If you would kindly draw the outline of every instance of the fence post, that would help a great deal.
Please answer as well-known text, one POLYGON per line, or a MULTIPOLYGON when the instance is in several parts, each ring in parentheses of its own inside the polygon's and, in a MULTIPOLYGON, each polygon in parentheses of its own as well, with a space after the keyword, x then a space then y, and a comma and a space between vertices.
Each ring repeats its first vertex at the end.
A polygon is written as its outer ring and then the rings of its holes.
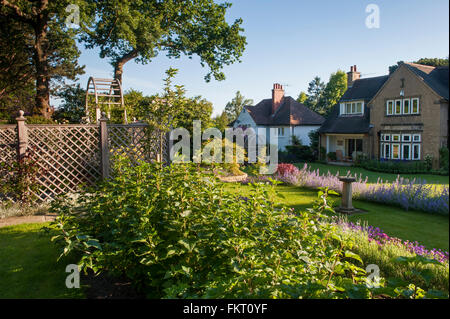
POLYGON ((101 164, 100 162, 101 167, 102 177, 105 179, 109 178, 109 171, 110 173, 109 166, 109 155, 108 138, 107 123, 108 119, 106 116, 105 112, 102 112, 102 115, 99 121, 100 123, 100 142, 101 164))
POLYGON ((17 148, 18 152, 18 160, 20 160, 25 156, 28 145, 28 137, 26 123, 26 118, 22 115, 24 115, 24 111, 20 110, 19 112, 19 116, 20 117, 16 118, 17 124, 18 144, 17 148))

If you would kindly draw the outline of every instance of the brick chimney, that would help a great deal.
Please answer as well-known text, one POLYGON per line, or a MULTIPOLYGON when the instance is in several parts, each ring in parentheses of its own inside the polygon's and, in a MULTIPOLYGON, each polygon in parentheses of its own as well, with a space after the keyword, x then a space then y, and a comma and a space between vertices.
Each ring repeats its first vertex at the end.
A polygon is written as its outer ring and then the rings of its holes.
POLYGON ((273 85, 272 96, 272 114, 274 114, 279 106, 280 106, 283 100, 284 96, 284 90, 281 84, 276 83, 273 85))
POLYGON ((360 79, 361 72, 357 72, 357 68, 355 64, 354 66, 351 66, 350 70, 351 71, 347 73, 347 81, 348 87, 352 87, 354 81, 360 79))

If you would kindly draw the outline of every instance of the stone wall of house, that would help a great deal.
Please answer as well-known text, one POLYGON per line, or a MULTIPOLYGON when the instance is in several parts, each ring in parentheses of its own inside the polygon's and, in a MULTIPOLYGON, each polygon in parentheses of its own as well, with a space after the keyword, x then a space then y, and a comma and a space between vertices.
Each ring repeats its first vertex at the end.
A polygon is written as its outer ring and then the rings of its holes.
POLYGON ((437 168, 439 156, 439 150, 443 136, 442 130, 448 130, 442 121, 442 117, 445 112, 441 106, 440 97, 411 71, 403 64, 388 80, 369 105, 370 111, 370 121, 373 126, 374 157, 379 159, 380 153, 380 133, 384 132, 406 134, 421 133, 421 153, 420 158, 422 161, 427 153, 433 156, 433 166, 437 168), (420 101, 419 109, 421 114, 415 115, 398 115, 386 116, 387 109, 386 104, 388 100, 392 100, 419 97, 420 101), (402 97, 400 93, 402 89, 404 93, 402 97))

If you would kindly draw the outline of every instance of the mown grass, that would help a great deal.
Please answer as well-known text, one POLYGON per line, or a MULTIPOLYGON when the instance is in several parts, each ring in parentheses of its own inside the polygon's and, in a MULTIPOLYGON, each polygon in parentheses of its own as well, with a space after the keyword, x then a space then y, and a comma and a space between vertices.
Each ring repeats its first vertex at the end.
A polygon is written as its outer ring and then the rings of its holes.
MULTIPOLYGON (((397 178, 398 174, 394 174, 370 171, 363 168, 357 167, 351 167, 332 165, 325 164, 319 163, 306 163, 311 169, 315 170, 319 169, 320 175, 326 175, 329 171, 332 175, 336 175, 338 172, 342 175, 346 175, 349 170, 352 175, 356 174, 359 176, 361 174, 364 180, 368 176, 368 183, 376 183, 379 177, 385 182, 394 182, 397 178)), ((449 176, 445 176, 428 174, 400 174, 400 176, 413 181, 414 178, 424 181, 429 184, 449 184, 449 176)), ((298 168, 302 169, 305 163, 297 163, 295 164, 298 168)))
MULTIPOLYGON (((397 237, 405 240, 416 241, 428 248, 436 248, 449 251, 449 220, 448 216, 435 215, 416 211, 406 211, 398 207, 362 201, 353 201, 353 207, 367 211, 365 213, 349 216, 348 220, 352 222, 366 222, 370 225, 380 228, 391 237, 397 237)), ((293 186, 278 185, 276 189, 278 194, 282 194, 284 198, 277 196, 275 200, 279 203, 300 210, 304 210, 312 206, 312 202, 317 199, 317 191, 315 190, 293 186)), ((250 186, 239 184, 231 183, 225 185, 226 188, 242 196, 248 195, 250 191, 250 186)), ((331 196, 335 206, 340 206, 340 198, 336 196, 331 196)))
POLYGON ((50 241, 51 235, 43 232, 42 228, 49 223, 39 223, 37 224, 24 224, 0 228, 0 298, 83 298, 84 296, 81 290, 76 288, 70 289, 66 288, 65 281, 69 273, 65 273, 66 265, 78 262, 73 258, 62 258, 57 262, 60 253, 58 248, 50 241))

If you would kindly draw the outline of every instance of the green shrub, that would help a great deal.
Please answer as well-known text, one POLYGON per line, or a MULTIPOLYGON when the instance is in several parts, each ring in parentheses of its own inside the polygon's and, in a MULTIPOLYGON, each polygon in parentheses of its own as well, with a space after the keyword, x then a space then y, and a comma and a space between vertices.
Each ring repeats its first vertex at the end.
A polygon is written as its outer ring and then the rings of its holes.
POLYGON ((337 156, 336 152, 330 152, 327 154, 327 158, 330 160, 335 161, 337 160, 337 156))
MULTIPOLYGON (((353 242, 338 235, 337 226, 327 222, 328 217, 323 213, 331 208, 327 204, 328 190, 319 192, 319 202, 307 212, 295 212, 286 208, 276 208, 273 199, 273 186, 253 185, 251 196, 243 197, 225 191, 212 175, 204 174, 193 164, 176 164, 164 167, 158 164, 145 163, 133 168, 126 160, 116 161, 116 177, 102 183, 95 188, 82 192, 75 202, 63 198, 53 203, 51 211, 59 215, 51 227, 60 232, 54 239, 64 245, 63 255, 78 251, 82 256, 80 263, 82 269, 90 268, 97 272, 104 271, 114 275, 125 275, 130 278, 137 288, 146 292, 149 297, 167 298, 374 298, 379 292, 366 286, 366 275, 361 258, 351 251, 353 242)), ((398 296, 393 288, 385 287, 383 293, 398 296)))
POLYGON ((449 151, 447 147, 441 147, 439 150, 439 154, 440 168, 442 171, 447 173, 448 175, 449 169, 449 151))
POLYGON ((428 161, 384 161, 372 160, 364 159, 356 162, 356 166, 372 171, 389 173, 396 174, 442 174, 446 172, 440 171, 431 170, 431 163, 432 159, 428 161))

